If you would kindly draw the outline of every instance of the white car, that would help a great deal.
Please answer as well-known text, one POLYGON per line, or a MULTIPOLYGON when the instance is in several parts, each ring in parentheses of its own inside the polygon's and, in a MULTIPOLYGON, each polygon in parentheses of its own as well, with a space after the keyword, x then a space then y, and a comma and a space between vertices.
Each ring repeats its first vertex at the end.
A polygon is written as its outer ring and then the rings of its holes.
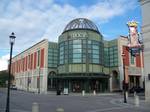
POLYGON ((12 90, 17 90, 17 89, 16 85, 11 85, 10 88, 12 90))

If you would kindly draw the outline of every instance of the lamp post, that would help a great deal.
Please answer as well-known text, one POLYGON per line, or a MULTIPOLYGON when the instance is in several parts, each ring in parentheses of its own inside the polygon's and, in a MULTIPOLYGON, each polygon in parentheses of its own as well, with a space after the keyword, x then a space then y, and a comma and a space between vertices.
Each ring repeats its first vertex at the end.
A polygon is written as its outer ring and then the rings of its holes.
POLYGON ((123 84, 124 96, 124 103, 127 103, 126 92, 126 86, 125 82, 126 84, 125 80, 126 82, 125 71, 125 55, 123 51, 122 55, 123 63, 123 71, 124 79, 123 84))
POLYGON ((10 52, 10 56, 9 69, 8 82, 7 96, 6 107, 6 111, 4 112, 9 112, 10 96, 10 79, 11 71, 11 67, 12 55, 13 45, 15 41, 15 37, 16 38, 14 33, 13 31, 9 37, 10 39, 10 45, 11 47, 10 52))
POLYGON ((38 92, 40 95, 40 65, 39 68, 39 72, 38 81, 39 85, 38 92))

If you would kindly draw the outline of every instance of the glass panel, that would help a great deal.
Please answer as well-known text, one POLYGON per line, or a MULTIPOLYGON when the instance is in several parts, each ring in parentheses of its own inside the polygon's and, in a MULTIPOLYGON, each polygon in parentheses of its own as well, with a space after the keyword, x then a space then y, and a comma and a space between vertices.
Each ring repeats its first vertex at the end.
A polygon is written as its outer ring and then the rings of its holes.
POLYGON ((80 54, 73 54, 73 58, 81 58, 82 55, 80 54))
POLYGON ((92 49, 91 51, 89 48, 88 53, 92 53, 92 49))
POLYGON ((63 51, 64 49, 64 47, 60 47, 60 51, 63 51))
POLYGON ((86 44, 86 40, 82 40, 82 43, 85 44, 86 44))
POLYGON ((92 45, 99 45, 99 42, 95 41, 91 42, 94 44, 92 45))
POLYGON ((113 51, 113 48, 109 48, 110 51, 113 51))
POLYGON ((93 59, 93 61, 92 59, 93 63, 97 63, 98 64, 99 63, 99 59, 93 59))
POLYGON ((83 43, 82 48, 86 49, 86 44, 84 44, 83 43))
POLYGON ((63 55, 64 53, 65 52, 60 52, 60 55, 63 55))
POLYGON ((64 64, 63 60, 60 60, 60 64, 64 64))
POLYGON ((81 44, 81 40, 73 40, 73 44, 81 44))
POLYGON ((73 53, 82 53, 82 49, 73 49, 73 53))
POLYGON ((99 55, 97 55, 93 54, 93 58, 99 58, 99 55))
POLYGON ((88 45, 88 48, 91 49, 91 45, 88 45))
POLYGON ((65 43, 65 46, 69 45, 68 44, 67 40, 65 43))
POLYGON ((86 62, 86 58, 83 58, 82 61, 84 64, 86 62))
POLYGON ((82 57, 85 58, 86 58, 86 54, 82 54, 82 57))
POLYGON ((95 45, 93 45, 92 48, 95 49, 99 49, 99 46, 95 45))
POLYGON ((85 53, 86 53, 86 49, 82 49, 82 52, 85 53))
POLYGON ((130 58, 131 56, 131 64, 134 64, 134 56, 131 55, 130 58))
POLYGON ((73 42, 72 39, 71 41, 70 39, 69 44, 71 44, 72 46, 73 42))
POLYGON ((73 48, 81 48, 81 45, 73 45, 73 48))
POLYGON ((93 54, 99 54, 99 50, 93 50, 93 54))
POLYGON ((91 44, 92 41, 90 40, 88 40, 88 44, 91 44))
POLYGON ((73 63, 81 63, 81 59, 73 59, 73 63))

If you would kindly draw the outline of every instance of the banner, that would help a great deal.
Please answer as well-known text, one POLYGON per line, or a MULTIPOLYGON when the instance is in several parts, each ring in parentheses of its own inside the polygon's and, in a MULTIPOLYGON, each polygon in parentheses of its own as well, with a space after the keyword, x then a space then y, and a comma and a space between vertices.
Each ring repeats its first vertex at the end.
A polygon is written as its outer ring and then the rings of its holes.
POLYGON ((139 34, 137 29, 138 23, 135 21, 130 21, 127 23, 129 30, 129 34, 128 38, 129 42, 128 46, 130 50, 132 55, 138 55, 139 54, 142 47, 141 35, 139 34))

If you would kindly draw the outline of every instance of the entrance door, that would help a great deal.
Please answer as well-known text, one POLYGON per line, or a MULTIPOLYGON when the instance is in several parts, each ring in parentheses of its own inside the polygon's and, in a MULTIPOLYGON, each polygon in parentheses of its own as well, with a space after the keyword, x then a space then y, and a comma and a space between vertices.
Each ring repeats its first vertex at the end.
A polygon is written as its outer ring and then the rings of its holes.
POLYGON ((129 82, 129 87, 130 89, 134 87, 139 87, 140 85, 140 77, 138 76, 129 76, 130 81, 129 82))
POLYGON ((75 80, 77 81, 72 81, 72 91, 75 92, 81 92, 82 90, 81 91, 82 86, 82 82, 79 80, 75 80))
POLYGON ((94 79, 90 80, 90 91, 94 91, 95 90, 97 92, 103 92, 108 91, 108 78, 103 78, 99 79, 94 79))
POLYGON ((119 78, 117 71, 114 70, 112 73, 112 90, 115 91, 119 90, 119 80, 118 76, 119 78))

